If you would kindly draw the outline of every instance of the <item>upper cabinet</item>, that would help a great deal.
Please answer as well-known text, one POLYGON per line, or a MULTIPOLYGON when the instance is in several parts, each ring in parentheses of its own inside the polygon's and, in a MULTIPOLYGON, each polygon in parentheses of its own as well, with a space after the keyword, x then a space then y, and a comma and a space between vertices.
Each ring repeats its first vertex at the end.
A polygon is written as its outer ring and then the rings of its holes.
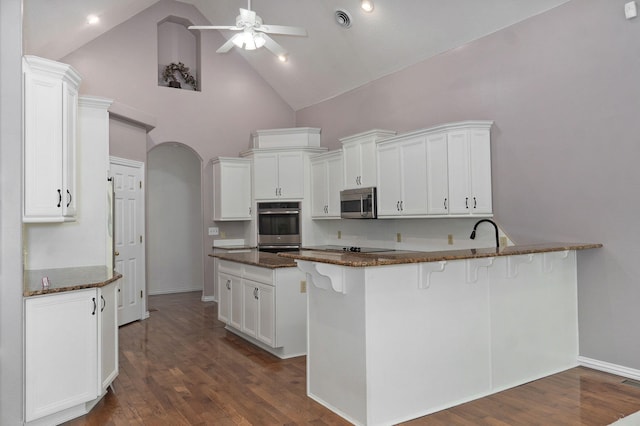
POLYGON ((476 215, 481 216, 492 216, 492 208, 490 133, 491 121, 469 121, 453 123, 400 135, 383 140, 377 144, 378 200, 378 217, 432 217, 436 216, 459 217, 476 215))
POLYGON ((319 219, 340 218, 340 193, 343 183, 343 162, 342 151, 334 151, 327 153, 314 156, 310 159, 311 168, 311 216, 315 219, 319 219))
POLYGON ((76 129, 78 102, 78 89, 81 79, 79 75, 71 66, 53 61, 33 56, 24 56, 23 62, 24 106, 24 193, 23 222, 62 222, 75 220, 76 208, 76 129))
POLYGON ((247 159, 223 157, 218 157, 212 160, 213 186, 213 215, 212 220, 217 221, 240 221, 251 220, 252 215, 251 208, 251 161, 247 159))
POLYGON ((376 164, 376 141, 395 135, 395 131, 376 129, 339 139, 342 144, 344 167, 344 189, 349 189, 363 187, 375 186, 377 181, 376 164))
POLYGON ((293 150, 292 151, 256 153, 254 156, 254 187, 256 199, 278 199, 282 198, 293 199, 300 199, 304 197, 304 160, 302 152, 293 150))

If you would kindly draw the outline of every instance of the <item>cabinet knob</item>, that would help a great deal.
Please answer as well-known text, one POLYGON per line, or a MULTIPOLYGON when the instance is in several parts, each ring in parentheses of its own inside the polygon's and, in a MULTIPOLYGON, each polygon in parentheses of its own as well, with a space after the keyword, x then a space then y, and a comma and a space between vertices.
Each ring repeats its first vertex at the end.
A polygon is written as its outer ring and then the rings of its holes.
POLYGON ((114 253, 115 256, 119 256, 120 255, 119 251, 116 250, 114 253))

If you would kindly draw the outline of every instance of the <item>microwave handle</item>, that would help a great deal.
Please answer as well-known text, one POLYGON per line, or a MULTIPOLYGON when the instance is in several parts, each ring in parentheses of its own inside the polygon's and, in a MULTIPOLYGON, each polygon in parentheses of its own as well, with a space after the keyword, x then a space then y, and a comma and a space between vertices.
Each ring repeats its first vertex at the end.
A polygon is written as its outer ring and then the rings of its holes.
POLYGON ((363 217, 365 216, 364 209, 364 199, 362 195, 360 197, 360 213, 361 217, 363 217))

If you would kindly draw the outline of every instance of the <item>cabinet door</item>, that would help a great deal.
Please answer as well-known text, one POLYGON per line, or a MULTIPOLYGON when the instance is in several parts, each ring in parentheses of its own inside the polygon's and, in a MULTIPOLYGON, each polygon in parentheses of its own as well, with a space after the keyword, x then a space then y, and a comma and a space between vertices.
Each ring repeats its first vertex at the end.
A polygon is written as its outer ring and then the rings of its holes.
POLYGON ((258 298, 258 290, 257 283, 250 280, 242 279, 242 325, 241 330, 248 335, 255 337, 257 336, 258 322, 257 304, 258 298))
POLYGON ((228 276, 231 280, 230 287, 231 287, 230 294, 230 312, 229 325, 239 330, 243 329, 242 328, 243 312, 243 294, 242 283, 240 278, 235 276, 228 276))
POLYGON ((99 353, 99 369, 100 377, 98 381, 99 386, 98 390, 98 394, 102 394, 112 382, 118 374, 118 325, 117 314, 118 308, 117 303, 118 283, 114 282, 99 289, 98 288, 100 313, 98 318, 100 334, 98 355, 99 353))
POLYGON ((378 155, 377 160, 378 164, 379 180, 377 187, 378 216, 397 216, 401 215, 400 205, 402 197, 400 158, 400 150, 397 144, 389 144, 378 147, 378 155))
POLYGON ((471 194, 473 202, 472 209, 473 214, 492 214, 492 194, 491 171, 490 134, 489 130, 477 130, 470 133, 470 157, 471 179, 471 194))
POLYGON ((400 200, 400 213, 403 215, 422 216, 427 214, 427 187, 426 164, 426 148, 424 136, 417 136, 409 139, 400 145, 400 160, 402 196, 400 200))
POLYGON ((300 152, 291 152, 289 153, 280 153, 278 156, 278 177, 279 197, 290 198, 304 198, 304 163, 303 154, 300 152))
POLYGON ((99 313, 99 307, 96 289, 87 289, 25 299, 25 421, 31 421, 95 399, 98 395, 97 352, 98 346, 97 342, 98 336, 97 320, 99 313))
POLYGON ((264 153, 254 155, 254 183, 255 199, 273 199, 278 197, 278 157, 276 153, 264 153))
POLYGON ((359 184, 361 173, 361 164, 360 147, 358 143, 343 144, 344 177, 344 189, 351 189, 360 186, 359 184))
POLYGON ((62 204, 67 197, 63 197, 63 179, 62 166, 63 162, 62 137, 62 115, 62 82, 58 79, 25 72, 24 79, 24 201, 23 213, 25 221, 45 221, 49 218, 58 218, 62 222, 62 204))
POLYGON ((470 173, 469 156, 468 131, 456 131, 448 133, 448 159, 449 193, 450 199, 449 214, 470 214, 471 210, 472 200, 470 200, 470 173))
POLYGON ((337 157, 331 158, 327 161, 327 180, 328 184, 327 193, 327 217, 340 218, 340 191, 342 190, 343 182, 343 163, 342 156, 335 156, 337 157))
POLYGON ((251 220, 251 167, 250 162, 226 162, 222 161, 214 166, 214 213, 213 220, 217 221, 232 220, 251 220))
POLYGON ((433 215, 441 215, 448 214, 449 199, 448 178, 448 168, 447 137, 446 133, 427 135, 426 143, 427 155, 427 163, 426 167, 427 175, 427 194, 428 200, 427 204, 428 214, 433 215))
POLYGON ((76 154, 77 124, 78 92, 76 87, 67 83, 63 83, 63 92, 62 101, 63 105, 62 152, 63 161, 62 164, 62 183, 63 191, 62 214, 65 218, 73 218, 76 214, 77 197, 76 186, 76 154))
POLYGON ((232 278, 231 276, 221 272, 217 273, 218 293, 218 319, 226 324, 230 324, 231 314, 231 290, 232 278))
POLYGON ((275 346, 275 288, 271 286, 257 283, 257 326, 256 335, 257 339, 271 346, 275 346))
POLYGON ((375 186, 377 181, 376 156, 376 147, 375 140, 364 141, 360 143, 361 173, 360 186, 365 187, 375 186))
POLYGON ((313 161, 310 166, 311 172, 311 214, 312 218, 319 218, 327 216, 328 173, 326 161, 313 161))

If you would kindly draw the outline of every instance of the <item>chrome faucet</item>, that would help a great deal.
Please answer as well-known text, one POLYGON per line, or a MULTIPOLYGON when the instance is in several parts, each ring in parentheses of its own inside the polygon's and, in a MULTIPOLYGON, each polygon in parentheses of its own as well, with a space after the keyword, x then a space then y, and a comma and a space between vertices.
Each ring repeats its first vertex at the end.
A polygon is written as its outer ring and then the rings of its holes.
POLYGON ((499 248, 499 243, 498 228, 496 224, 496 223, 489 219, 482 219, 477 222, 474 226, 473 230, 470 236, 470 239, 475 239, 476 234, 476 230, 479 224, 483 222, 487 222, 492 224, 495 229, 496 248, 499 248))

